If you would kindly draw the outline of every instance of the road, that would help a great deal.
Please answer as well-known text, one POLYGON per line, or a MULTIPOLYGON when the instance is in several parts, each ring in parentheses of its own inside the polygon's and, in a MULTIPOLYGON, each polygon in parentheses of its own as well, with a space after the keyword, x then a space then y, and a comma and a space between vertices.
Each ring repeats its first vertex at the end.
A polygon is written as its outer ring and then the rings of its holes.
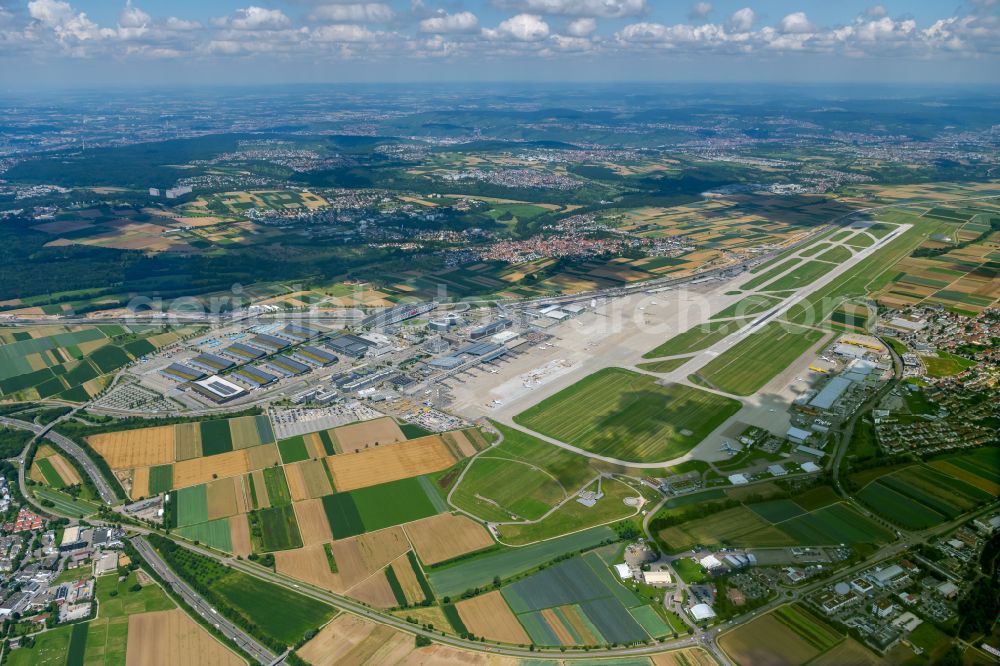
POLYGON ((198 613, 230 640, 263 664, 269 664, 276 661, 276 655, 258 643, 242 630, 217 612, 186 583, 175 574, 142 536, 131 537, 132 544, 150 567, 176 594, 180 596, 191 609, 198 613))
MULTIPOLYGON (((59 421, 43 426, 31 422, 5 417, 0 417, 0 424, 30 431, 36 434, 36 439, 43 438, 76 460, 93 482, 103 501, 109 504, 113 504, 118 500, 116 495, 93 461, 81 447, 68 438, 50 429, 59 421)), ((27 497, 26 486, 24 482, 25 470, 20 464, 19 483, 23 495, 27 497)))

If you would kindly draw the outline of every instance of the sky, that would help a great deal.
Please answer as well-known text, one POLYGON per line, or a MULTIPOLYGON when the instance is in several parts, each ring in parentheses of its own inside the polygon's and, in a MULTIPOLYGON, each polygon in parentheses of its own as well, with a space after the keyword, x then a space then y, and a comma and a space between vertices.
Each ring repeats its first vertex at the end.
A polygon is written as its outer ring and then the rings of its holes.
POLYGON ((253 0, 0 0, 0 89, 197 84, 224 85, 343 82, 528 81, 603 82, 827 82, 1000 84, 1000 0, 917 0, 880 4, 851 0, 757 0, 685 2, 666 0, 253 0))

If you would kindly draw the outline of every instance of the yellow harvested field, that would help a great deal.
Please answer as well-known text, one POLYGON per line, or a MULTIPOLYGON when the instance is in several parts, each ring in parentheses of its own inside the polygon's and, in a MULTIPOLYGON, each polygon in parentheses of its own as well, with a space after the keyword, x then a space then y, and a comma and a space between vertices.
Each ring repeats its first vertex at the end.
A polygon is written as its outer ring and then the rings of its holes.
POLYGON ((342 492, 443 470, 455 463, 455 459, 439 436, 434 435, 396 444, 374 448, 357 453, 351 453, 328 457, 326 460, 338 491, 342 492))
POLYGON ((407 556, 402 556, 394 561, 391 565, 407 601, 407 605, 416 605, 422 602, 425 598, 413 568, 411 565, 407 556))
POLYGON ((336 440, 338 452, 349 452, 377 444, 382 445, 405 441, 405 437, 398 425, 390 416, 340 427, 333 429, 332 433, 336 440))
POLYGON ((45 478, 41 471, 37 465, 33 464, 30 469, 29 474, 29 478, 34 481, 40 484, 45 484, 46 482, 45 478))
POLYGON ((361 666, 371 664, 397 664, 415 649, 412 635, 392 629, 384 625, 372 623, 352 615, 344 613, 338 616, 321 629, 319 633, 297 652, 300 656, 314 666, 361 666))
POLYGON ((241 477, 235 477, 219 479, 208 484, 206 489, 208 509, 208 521, 231 516, 239 512, 239 507, 237 501, 236 484, 241 482, 241 477))
POLYGON ((325 449, 318 433, 310 433, 302 436, 306 446, 308 455, 310 459, 323 458, 326 454, 325 449))
POLYGON ((256 425, 256 417, 252 416, 236 417, 229 420, 229 426, 234 449, 242 449, 262 445, 256 425))
POLYGON ((299 501, 321 497, 332 492, 323 460, 308 460, 303 462, 289 464, 284 467, 291 495, 293 501, 299 501))
POLYGON ((232 451, 208 457, 181 461, 174 464, 173 471, 173 486, 177 489, 209 482, 217 478, 224 478, 247 473, 251 468, 248 462, 248 453, 254 449, 246 450, 232 451))
POLYGON ((249 470, 255 470, 273 466, 281 463, 279 453, 276 444, 267 444, 265 445, 252 447, 244 450, 247 455, 247 464, 249 470))
POLYGON ((284 471, 291 498, 293 502, 297 502, 308 499, 311 499, 306 489, 305 481, 302 474, 301 463, 293 463, 284 466, 284 471))
POLYGON ((311 499, 299 502, 292 503, 301 536, 304 546, 327 543, 333 540, 326 514, 320 499, 311 499))
POLYGON ((471 456, 476 453, 476 448, 463 431, 455 431, 442 434, 442 437, 448 442, 452 444, 454 448, 458 450, 463 458, 471 456))
POLYGON ((134 469, 132 476, 130 496, 133 500, 149 496, 149 467, 142 467, 134 469))
POLYGON ((375 608, 384 609, 392 608, 398 605, 395 596, 383 570, 379 571, 355 586, 346 590, 346 594, 375 608))
POLYGON ((270 503, 262 471, 260 470, 255 470, 249 475, 252 480, 254 490, 258 504, 258 508, 270 508, 270 503))
POLYGON ((401 528, 395 527, 333 542, 331 547, 338 566, 339 575, 346 588, 356 584, 387 565, 392 561, 407 552, 411 548, 401 528))
POLYGON ((559 617, 552 608, 541 610, 541 615, 544 621, 549 625, 560 644, 568 646, 574 644, 575 642, 571 634, 562 622, 559 617))
POLYGON ((80 484, 81 480, 77 471, 60 453, 55 453, 47 458, 65 484, 70 485, 80 484))
POLYGON ((229 517, 229 524, 232 549, 233 555, 246 557, 252 553, 252 545, 247 518, 243 513, 229 517))
POLYGON ((156 427, 99 434, 86 438, 89 443, 108 463, 114 469, 123 469, 159 465, 174 462, 174 426, 160 426, 156 427))
POLYGON ((531 640, 503 598, 499 590, 494 590, 489 593, 457 602, 456 608, 464 624, 473 633, 491 640, 514 644, 530 644, 531 640))
POLYGON ((722 635, 719 640, 720 647, 737 663, 770 666, 784 666, 788 664, 804 664, 820 654, 818 650, 800 637, 770 614, 765 614, 748 623, 722 635), (775 649, 775 644, 781 648, 775 649))
POLYGON ((445 561, 461 555, 491 546, 494 542, 487 529, 481 524, 463 515, 444 513, 407 524, 404 528, 422 562, 429 565, 445 561))
MULTIPOLYGON (((335 574, 331 572, 326 554, 322 543, 297 549, 274 552, 275 566, 277 572, 330 591, 341 593, 346 589, 340 574, 335 574)), ((338 567, 341 563, 337 559, 338 567)))
POLYGON ((126 653, 126 666, 174 666, 179 663, 188 666, 231 666, 244 665, 245 661, 232 652, 191 619, 179 607, 171 610, 135 614, 128 617, 128 635, 126 653))
POLYGON ((175 457, 177 461, 201 457, 202 453, 202 448, 200 424, 196 422, 178 424, 174 426, 175 446, 175 457))
POLYGON ((236 497, 237 513, 245 513, 253 509, 252 502, 247 485, 248 481, 246 475, 242 475, 237 477, 233 477, 234 488, 236 497))

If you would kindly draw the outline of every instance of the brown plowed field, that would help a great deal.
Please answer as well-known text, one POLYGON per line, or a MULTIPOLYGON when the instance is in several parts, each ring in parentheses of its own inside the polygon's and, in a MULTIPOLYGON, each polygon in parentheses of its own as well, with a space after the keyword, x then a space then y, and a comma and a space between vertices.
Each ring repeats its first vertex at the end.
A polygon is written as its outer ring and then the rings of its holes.
POLYGON ((398 605, 394 594, 383 571, 379 571, 357 585, 347 590, 345 594, 379 609, 388 609, 398 605))
POLYGON ((333 429, 338 450, 342 452, 350 452, 377 444, 381 446, 392 443, 406 441, 405 437, 398 425, 390 416, 340 427, 333 429))
POLYGON ((86 438, 89 443, 108 463, 114 469, 121 469, 152 466, 174 462, 174 426, 161 426, 157 427, 98 434, 86 438))
POLYGON ((455 463, 455 459, 438 436, 434 435, 397 444, 368 449, 358 453, 351 453, 328 457, 326 461, 338 491, 342 492, 443 470, 455 463))
POLYGON ((246 662, 225 647, 179 609, 142 613, 129 616, 126 658, 126 666, 175 666, 180 663, 189 666, 233 666, 242 665, 246 662))
POLYGON ((207 485, 208 520, 213 520, 234 515, 239 512, 235 488, 235 484, 240 482, 241 476, 216 480, 207 485))
POLYGON ((293 507, 301 536, 304 546, 327 543, 333 540, 328 520, 321 501, 317 498, 294 503, 293 507))
POLYGON ((499 590, 494 590, 489 593, 458 602, 456 607, 463 622, 472 633, 493 640, 514 644, 530 644, 531 640, 504 600, 499 590))
POLYGON ((444 513, 407 524, 404 528, 416 552, 424 564, 435 564, 464 554, 491 546, 494 542, 487 529, 479 523, 465 516, 444 513))
POLYGON ((252 545, 247 518, 244 514, 238 514, 230 517, 229 522, 231 541, 233 555, 246 557, 252 553, 252 545))

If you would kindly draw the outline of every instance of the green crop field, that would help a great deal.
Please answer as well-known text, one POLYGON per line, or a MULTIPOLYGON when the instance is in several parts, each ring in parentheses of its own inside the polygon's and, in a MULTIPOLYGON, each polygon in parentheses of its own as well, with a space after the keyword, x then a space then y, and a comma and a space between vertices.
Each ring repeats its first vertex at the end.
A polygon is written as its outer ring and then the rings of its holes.
POLYGON ((727 307, 713 315, 711 319, 718 319, 736 317, 743 317, 764 312, 776 306, 780 303, 780 299, 763 294, 753 294, 727 307))
POLYGON ((740 402, 683 385, 674 384, 663 386, 657 384, 655 378, 619 368, 605 368, 585 378, 514 417, 515 422, 544 434, 592 452, 628 461, 645 462, 664 461, 687 452, 720 424, 740 409, 740 402))
POLYGON ((547 562, 562 554, 595 547, 605 541, 615 539, 615 532, 607 527, 599 527, 525 547, 495 552, 464 560, 439 568, 432 568, 428 575, 429 581, 439 596, 453 596, 471 588, 487 584, 496 576, 507 578, 547 562))
POLYGON ((173 466, 169 464, 150 467, 148 487, 150 495, 154 495, 171 490, 173 485, 173 466))
POLYGON ((35 495, 39 500, 47 500, 53 503, 53 510, 62 515, 70 516, 79 518, 89 516, 97 512, 99 508, 99 504, 86 500, 72 497, 60 491, 40 486, 36 486, 32 489, 35 495))
POLYGON ((776 322, 769 322, 761 329, 749 335, 715 358, 698 371, 697 378, 706 385, 737 395, 752 395, 825 337, 825 333, 812 329, 776 322))
POLYGON ((282 466, 276 466, 263 469, 263 477, 268 497, 272 506, 283 506, 291 503, 291 499, 290 492, 282 466))
POLYGON ((659 639, 670 635, 673 631, 664 620, 652 607, 647 605, 633 608, 629 611, 636 620, 641 626, 651 637, 659 639))
POLYGON ((748 506, 753 512, 772 523, 780 522, 806 513, 804 509, 794 502, 786 499, 779 499, 752 504, 748 506))
POLYGON ((643 605, 641 600, 614 579, 607 567, 594 552, 562 561, 528 577, 501 588, 504 597, 514 614, 531 613, 545 609, 569 605, 578 605, 579 609, 607 641, 623 643, 645 640, 650 636, 626 609, 643 605))
POLYGON ((323 496, 322 502, 334 538, 339 539, 404 523, 435 515, 438 511, 419 478, 408 478, 364 488, 323 496))
POLYGON ((775 525, 791 537, 794 543, 805 545, 833 545, 841 543, 884 543, 892 540, 892 534, 842 503, 837 503, 775 525))
POLYGON ((35 461, 34 463, 42 474, 47 484, 52 487, 57 489, 61 489, 65 487, 65 483, 48 459, 44 458, 35 461))
POLYGON ((822 653, 828 650, 841 641, 842 636, 831 628, 797 605, 779 607, 772 614, 776 619, 813 647, 822 653))
POLYGON ((505 521, 513 519, 535 520, 539 518, 565 497, 566 493, 558 481, 545 471, 526 462, 485 455, 473 460, 452 496, 452 501, 457 506, 485 520, 505 521))
POLYGON ((282 440, 277 443, 281 459, 283 464, 288 464, 305 460, 309 457, 304 440, 302 436, 296 436, 292 438, 282 440))
POLYGON ((220 420, 204 421, 200 423, 203 456, 209 456, 232 451, 233 446, 228 419, 218 419, 220 420))
POLYGON ((261 550, 266 552, 299 548, 303 545, 293 508, 290 503, 280 506, 272 507, 258 510, 251 519, 251 526, 255 518, 260 521, 260 532, 261 550))
POLYGON ((780 291, 790 289, 796 289, 810 284, 818 278, 836 267, 821 261, 810 261, 797 267, 787 274, 768 284, 763 289, 767 291, 780 291))
POLYGON ((248 622, 259 627, 269 635, 284 643, 292 644, 301 640, 305 633, 323 625, 330 619, 333 609, 322 603, 303 596, 285 588, 268 583, 257 578, 234 572, 236 575, 228 575, 213 585, 213 589, 222 596, 246 618, 248 622))
POLYGON ((171 499, 176 502, 177 525, 181 527, 206 522, 208 518, 207 486, 203 484, 178 490, 171 499))
POLYGON ((673 337, 644 355, 643 358, 651 359, 666 356, 688 354, 708 348, 751 322, 750 318, 739 320, 715 321, 704 324, 697 325, 673 337))
POLYGON ((708 579, 708 575, 698 562, 694 561, 688 556, 678 560, 674 560, 671 564, 678 576, 686 583, 691 584, 695 584, 703 582, 708 579))
POLYGON ((177 534, 192 541, 197 541, 208 546, 227 552, 232 552, 231 537, 228 518, 220 518, 209 522, 182 527, 176 529, 177 534))

